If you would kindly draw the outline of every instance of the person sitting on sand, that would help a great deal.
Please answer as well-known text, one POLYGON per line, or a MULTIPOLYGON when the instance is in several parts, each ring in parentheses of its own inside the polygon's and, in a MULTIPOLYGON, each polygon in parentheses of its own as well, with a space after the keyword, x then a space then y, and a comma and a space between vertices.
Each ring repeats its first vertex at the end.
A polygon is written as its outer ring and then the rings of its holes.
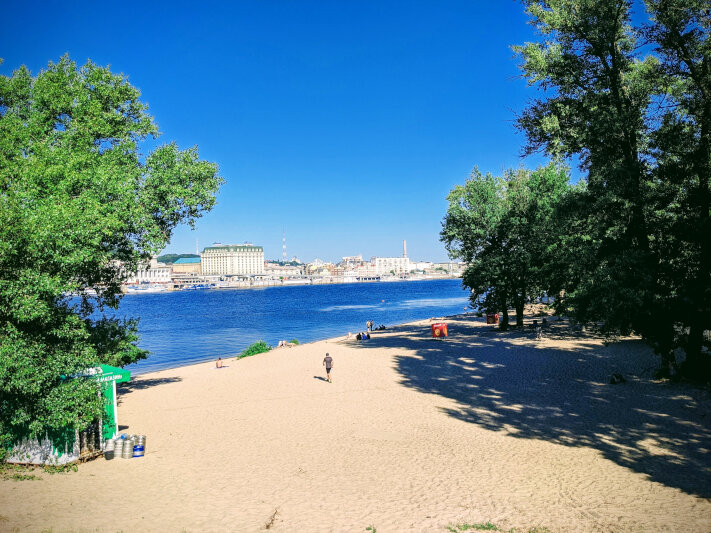
POLYGON ((223 360, 222 362, 221 357, 218 357, 218 360, 216 362, 216 368, 223 368, 223 360))
POLYGON ((325 366, 327 375, 327 380, 330 384, 332 382, 330 374, 333 366, 333 358, 328 354, 330 353, 326 353, 326 354, 323 361, 323 366, 325 366))
POLYGON ((360 341, 362 340, 362 336, 360 332, 356 334, 356 340, 360 341))

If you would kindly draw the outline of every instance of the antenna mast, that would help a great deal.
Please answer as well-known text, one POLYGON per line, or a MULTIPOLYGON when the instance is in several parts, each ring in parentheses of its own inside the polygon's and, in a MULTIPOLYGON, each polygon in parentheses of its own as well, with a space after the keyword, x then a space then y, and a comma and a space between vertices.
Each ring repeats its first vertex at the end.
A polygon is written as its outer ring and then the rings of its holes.
POLYGON ((286 243, 285 230, 283 230, 283 251, 282 256, 283 262, 286 262, 287 260, 287 254, 286 243))

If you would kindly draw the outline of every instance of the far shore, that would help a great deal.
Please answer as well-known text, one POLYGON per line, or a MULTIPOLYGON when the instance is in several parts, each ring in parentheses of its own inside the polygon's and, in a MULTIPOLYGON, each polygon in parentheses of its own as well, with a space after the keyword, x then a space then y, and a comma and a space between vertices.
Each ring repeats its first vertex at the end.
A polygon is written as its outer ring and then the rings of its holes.
POLYGON ((238 360, 223 357, 225 368, 217 369, 213 361, 142 374, 120 389, 119 418, 121 432, 147 435, 145 458, 98 460, 81 465, 76 473, 42 476, 41 481, 0 481, 0 530, 107 531, 309 531, 448 532, 490 523, 504 531, 595 532, 681 531, 707 533, 711 528, 711 396, 708 390, 653 379, 659 359, 635 337, 623 338, 613 343, 561 321, 549 321, 539 341, 528 315, 525 328, 502 332, 471 314, 416 321, 373 332, 371 340, 359 342, 344 336, 285 348, 238 360), (445 340, 432 339, 431 323, 445 320, 449 335, 445 340), (328 384, 322 363, 327 351, 334 359, 333 382, 328 384), (613 374, 623 376, 623 383, 610 384, 613 374))

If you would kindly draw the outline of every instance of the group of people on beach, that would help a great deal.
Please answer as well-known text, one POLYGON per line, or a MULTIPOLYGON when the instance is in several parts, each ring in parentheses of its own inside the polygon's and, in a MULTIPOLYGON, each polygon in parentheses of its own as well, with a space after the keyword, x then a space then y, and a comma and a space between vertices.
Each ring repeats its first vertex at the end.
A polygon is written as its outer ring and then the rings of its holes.
POLYGON ((369 332, 381 330, 385 330, 386 328, 382 323, 379 327, 375 327, 374 321, 370 320, 369 319, 366 323, 366 331, 369 332))
POLYGON ((366 331, 362 331, 364 332, 359 332, 355 334, 355 336, 350 332, 348 332, 347 339, 351 339, 355 337, 356 340, 359 341, 363 340, 367 340, 371 338, 370 333, 366 331))

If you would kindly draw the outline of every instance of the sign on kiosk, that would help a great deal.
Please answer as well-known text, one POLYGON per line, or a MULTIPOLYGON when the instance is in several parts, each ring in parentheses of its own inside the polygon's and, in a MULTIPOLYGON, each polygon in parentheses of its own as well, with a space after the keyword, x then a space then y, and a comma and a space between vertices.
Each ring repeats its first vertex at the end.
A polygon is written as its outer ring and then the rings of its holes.
POLYGON ((431 325, 432 331, 432 336, 435 338, 448 337, 447 324, 445 323, 436 323, 431 325))

